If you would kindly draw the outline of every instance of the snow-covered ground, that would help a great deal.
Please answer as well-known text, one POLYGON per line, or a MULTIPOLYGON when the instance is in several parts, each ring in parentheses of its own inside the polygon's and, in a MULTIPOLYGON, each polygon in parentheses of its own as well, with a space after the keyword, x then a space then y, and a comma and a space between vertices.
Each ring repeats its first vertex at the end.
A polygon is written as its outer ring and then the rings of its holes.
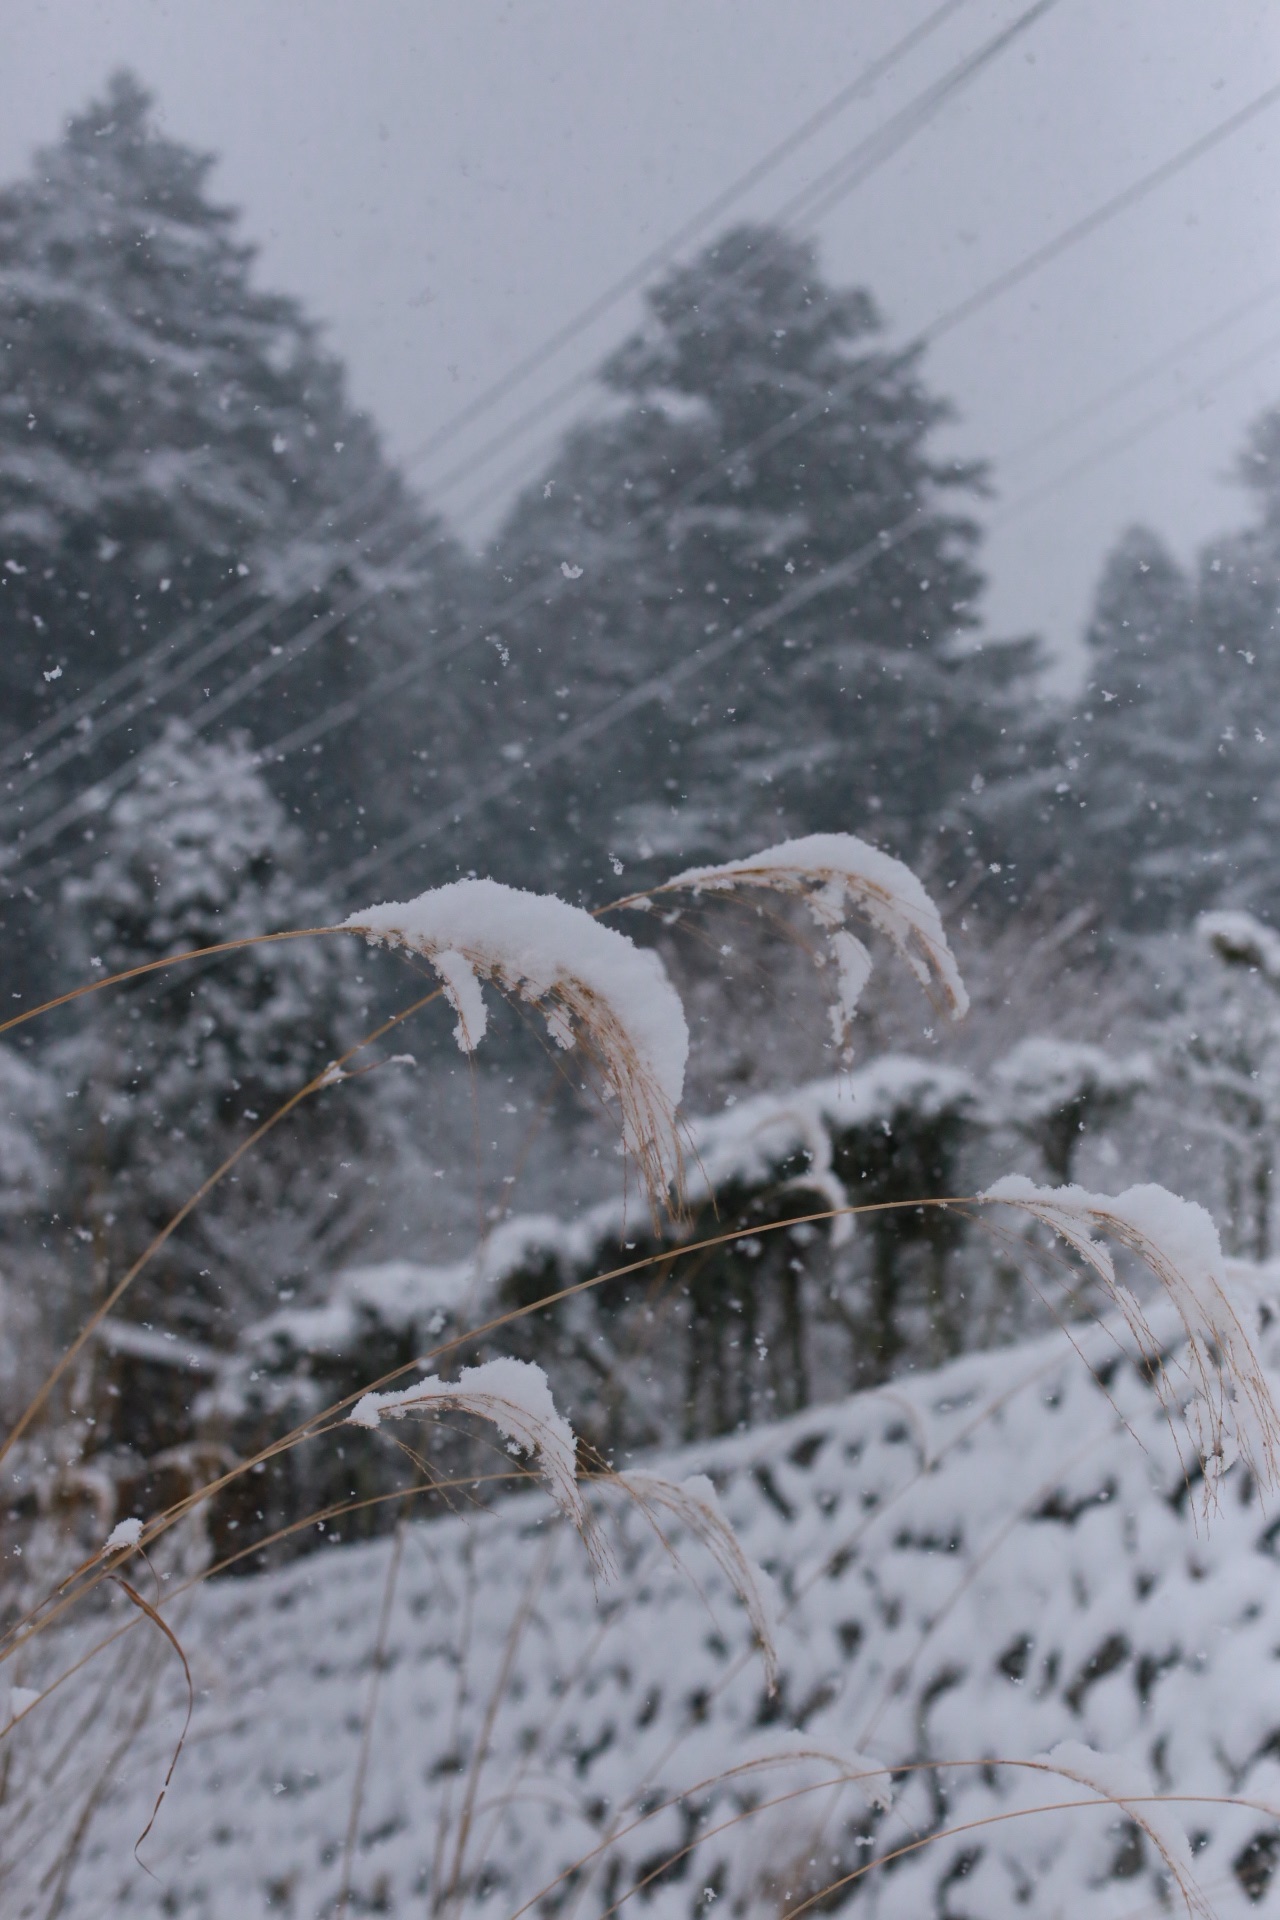
POLYGON ((231 1920, 270 1912, 311 1920, 339 1912, 350 1829, 350 1913, 515 1915, 541 1898, 545 1913, 603 1916, 618 1902, 648 1914, 783 1913, 842 1877, 853 1911, 888 1918, 1153 1915, 1180 1909, 1144 1825, 1190 1835, 1197 1881, 1220 1916, 1280 1912, 1280 1641, 1280 1508, 1268 1512, 1237 1465, 1207 1526, 1155 1393, 1104 1328, 985 1354, 667 1461, 664 1472, 710 1472, 745 1549, 777 1582, 779 1685, 772 1698, 744 1609, 703 1545, 674 1529, 660 1541, 639 1510, 615 1493, 600 1498, 617 1578, 595 1590, 582 1544, 539 1493, 493 1511, 407 1527, 401 1541, 321 1550, 283 1572, 205 1587, 165 1608, 191 1663, 197 1698, 190 1734, 141 1860, 132 1851, 159 1794, 187 1700, 177 1655, 123 1599, 107 1624, 127 1628, 117 1645, 14 1729, 5 1793, 6 1914, 46 1914, 61 1883, 67 1920, 126 1915, 231 1920), (1117 1757, 1133 1817, 1112 1806, 1000 1818, 1024 1807, 1092 1798, 1072 1781, 1010 1767, 1069 1740, 1117 1757), (921 1760, 955 1764, 896 1774, 893 1809, 877 1813, 856 1783, 820 1790, 859 1751, 901 1769, 921 1760), (146 1728, 107 1775, 113 1742, 136 1712, 146 1728), (70 1836, 96 1783, 90 1821, 73 1848, 70 1836), (774 1802, 727 1827, 742 1807, 774 1802))

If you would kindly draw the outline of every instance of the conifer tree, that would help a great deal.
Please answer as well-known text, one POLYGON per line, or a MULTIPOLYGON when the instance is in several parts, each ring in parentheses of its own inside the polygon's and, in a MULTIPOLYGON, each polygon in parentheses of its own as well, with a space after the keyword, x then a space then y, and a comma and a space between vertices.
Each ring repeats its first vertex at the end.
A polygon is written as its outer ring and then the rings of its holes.
MULTIPOLYGON (((161 972, 89 1001, 58 1059, 67 1100, 60 1216, 91 1245, 99 1282, 116 1279, 231 1148, 365 1029, 355 943, 327 939, 274 943, 161 972)), ((140 757, 131 785, 115 800, 99 834, 97 859, 88 877, 64 883, 61 916, 79 973, 88 977, 265 931, 329 923, 333 916, 322 895, 296 882, 300 839, 262 779, 246 741, 201 744, 177 723, 140 757)), ((149 1270, 121 1310, 143 1320, 164 1295, 166 1325, 177 1319, 208 1338, 230 1339, 246 1313, 258 1314, 342 1249, 357 1220, 371 1120, 363 1082, 310 1098, 238 1168, 149 1270)))
POLYGON ((1276 751, 1280 736, 1280 408, 1263 415, 1251 429, 1235 471, 1255 509, 1250 523, 1233 535, 1208 543, 1199 560, 1197 606, 1203 680, 1209 682, 1200 708, 1203 745, 1201 794, 1196 797, 1207 828, 1206 865, 1214 880, 1212 898, 1225 904, 1245 906, 1273 920, 1280 911, 1280 874, 1275 861, 1280 812, 1275 780, 1276 751))
POLYGON ((488 674, 514 758, 655 676, 677 671, 673 685, 542 779, 509 822, 577 845, 578 873, 600 869, 606 851, 705 853, 763 834, 859 824, 912 853, 976 772, 990 778, 1031 655, 1024 645, 964 651, 978 624, 977 525, 960 503, 983 488, 982 468, 937 455, 933 438, 952 410, 924 384, 919 353, 888 350, 871 296, 826 284, 811 246, 767 227, 738 227, 650 291, 646 324, 604 363, 600 376, 612 404, 602 421, 577 428, 508 518, 492 558, 504 594, 561 569, 562 578, 529 613, 494 621, 499 652, 488 674), (768 630, 716 654, 728 635, 828 575, 834 584, 768 630))
POLYGON ((1250 525, 1206 543, 1190 578, 1152 533, 1136 528, 1123 537, 1104 567, 1088 635, 1090 657, 1086 692, 1060 734, 1050 807, 1060 868, 1118 923, 1144 929, 1176 923, 1211 905, 1242 906, 1272 918, 1280 906, 1280 877, 1274 853, 1280 821, 1274 778, 1275 744, 1280 723, 1280 412, 1263 416, 1249 435, 1238 470, 1256 505, 1250 525))
POLYGON ((1204 826, 1190 811, 1202 754, 1204 685, 1193 585, 1157 536, 1144 527, 1133 527, 1121 538, 1104 565, 1086 638, 1089 654, 1085 693, 1062 731, 1050 806, 1059 839, 1059 858, 1075 889, 1085 891, 1110 915, 1127 924, 1160 925, 1192 891, 1185 857, 1204 826))
MULTIPOLYGON (((261 290, 233 212, 209 197, 210 158, 158 133, 148 93, 121 74, 0 199, 0 748, 158 646, 165 649, 147 684, 190 662, 188 676, 151 711, 144 696, 126 729, 113 730, 111 701, 89 712, 75 761, 27 800, 25 783, 44 757, 17 773, 2 828, 17 842, 56 800, 115 769, 155 736, 164 714, 183 713, 208 736, 246 726, 266 746, 339 698, 360 693, 419 647, 456 557, 385 460, 372 427, 350 404, 340 368, 294 300, 261 290), (210 641, 248 621, 252 626, 219 657, 202 656, 210 641), (224 691, 250 668, 257 677, 219 717, 224 691)), ((365 830, 356 810, 390 806, 405 710, 393 702, 329 749, 271 764, 277 789, 316 829, 359 842, 365 830)))

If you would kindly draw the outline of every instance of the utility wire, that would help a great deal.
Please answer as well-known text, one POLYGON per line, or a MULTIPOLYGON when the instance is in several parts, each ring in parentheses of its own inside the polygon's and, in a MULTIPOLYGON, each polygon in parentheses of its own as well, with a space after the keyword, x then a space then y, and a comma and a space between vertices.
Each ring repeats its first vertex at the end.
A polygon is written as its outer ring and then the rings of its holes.
MULTIPOLYGON (((1060 0, 1037 0, 1010 24, 961 61, 791 197, 769 219, 769 224, 809 233, 827 212, 884 164, 935 117, 938 111, 984 71, 1012 42, 1037 23, 1060 0)), ((509 445, 513 437, 546 420, 596 381, 593 368, 575 374, 505 427, 478 450, 480 458, 509 445)), ((610 305, 643 282, 644 277, 724 211, 724 195, 681 231, 675 242, 651 255, 642 269, 634 269, 600 300, 610 305)), ((884 57, 887 62, 895 59, 952 8, 946 7, 884 57)), ((437 479, 437 490, 445 490, 475 469, 467 460, 437 479)), ((844 103, 871 83, 866 76, 837 98, 844 103)), ((575 320, 552 339, 559 343, 583 330, 575 320)), ((762 161, 748 182, 754 186, 768 165, 762 161)), ((500 385, 488 391, 494 399, 503 397, 500 385)), ((550 356, 551 342, 545 342, 532 358, 546 350, 550 356)), ((489 404, 489 396, 481 396, 473 405, 489 404)), ((821 114, 825 121, 834 107, 821 114)))
MULTIPOLYGON (((800 190, 769 218, 768 224, 808 233, 819 216, 889 160, 935 116, 940 107, 972 80, 1016 38, 1060 0, 1039 0, 1013 23, 960 62, 800 190)), ((596 370, 592 367, 575 373, 507 424, 467 458, 435 479, 436 491, 444 491, 466 478, 493 453, 506 449, 516 437, 551 418, 571 400, 596 384, 596 370)), ((655 268, 693 236, 689 224, 672 244, 648 257, 648 268, 655 268)), ((643 281, 638 268, 616 285, 625 293, 643 281)), ((711 223, 698 216, 698 229, 711 223)), ((869 83, 864 79, 854 90, 869 83)), ((838 97, 846 100, 850 90, 838 97)))
MULTIPOLYGON (((904 369, 919 352, 1010 291, 1186 169, 1276 103, 1280 85, 1260 95, 1218 125, 941 315, 896 357, 904 369)), ((847 379, 713 466, 682 494, 679 504, 687 504, 700 496, 730 460, 755 457, 776 447, 824 412, 833 398, 849 398, 884 371, 875 366, 858 369, 847 379)), ((1013 37, 1042 16, 1055 0, 1041 0, 929 92, 932 112, 954 88, 1007 46, 1013 37)), ((245 678, 248 691, 256 688, 313 644, 319 633, 297 635, 270 663, 261 663, 245 678)), ((897 117, 899 139, 910 137, 930 116, 922 101, 914 114, 906 109, 897 117)), ((340 614, 314 625, 328 631, 354 610, 348 604, 340 614)), ((882 164, 896 148, 880 144, 875 164, 882 164)), ((219 712, 225 711, 235 697, 229 688, 220 701, 219 712)), ((848 184, 858 184, 867 173, 854 171, 848 184)), ((101 782, 90 792, 95 803, 103 791, 101 782)), ((561 585, 553 574, 546 583, 555 592, 561 585)), ((335 710, 351 718, 349 701, 335 710)), ((427 671, 436 662, 430 657, 419 668, 427 671)), ((33 835, 28 835, 21 852, 30 850, 33 835)), ((312 726, 310 739, 319 737, 312 726)))
POLYGON ((545 364, 624 298, 637 289, 678 250, 707 231, 725 212, 882 78, 965 4, 965 0, 947 0, 805 121, 704 206, 672 234, 521 359, 516 365, 437 429, 410 458, 411 465, 428 458, 545 364))
MULTIPOLYGON (((841 194, 850 193, 935 118, 945 104, 1060 0, 1035 0, 1032 5, 891 118, 885 127, 858 143, 840 164, 846 170, 841 194), (858 162, 854 169, 845 164, 851 157, 858 162)), ((95 744, 245 642, 279 616, 279 606, 258 609, 238 626, 215 636, 194 654, 180 657, 166 673, 151 679, 113 713, 98 719, 92 731, 95 744)), ((382 593, 380 584, 353 595, 326 614, 318 616, 257 663, 199 711, 198 727, 206 727, 246 696, 280 674, 317 643, 382 593)), ((20 855, 52 838, 86 806, 96 810, 129 777, 127 763, 36 824, 23 836, 20 855)), ((85 741, 74 737, 44 757, 23 786, 22 799, 10 804, 20 814, 25 812, 29 796, 71 760, 85 753, 85 741)), ((418 563, 439 543, 439 536, 427 535, 400 557, 401 564, 418 563)), ((519 603, 519 611, 550 587, 563 587, 563 580, 553 573, 546 582, 536 583, 519 603)), ((284 749, 266 749, 266 756, 279 758, 284 749)), ((515 609, 508 605, 498 611, 510 619, 515 609)), ((346 712, 350 702, 342 702, 334 711, 346 712)), ((794 209, 804 204, 803 194, 792 203, 794 209)))
MULTIPOLYGON (((885 127, 860 141, 838 164, 858 161, 857 170, 849 173, 842 192, 850 192, 925 127, 951 97, 1059 0, 1037 0, 1010 25, 996 34, 891 118, 885 127)), ((271 625, 283 609, 278 602, 256 610, 224 640, 217 636, 195 654, 182 656, 158 684, 152 677, 117 713, 96 719, 93 731, 95 743, 152 706, 159 699, 271 625)), ((357 600, 345 602, 345 613, 284 643, 272 667, 255 667, 245 679, 252 689, 290 664, 314 642, 379 595, 376 587, 357 600)), ((27 795, 85 750, 85 742, 77 736, 45 757, 21 790, 27 795)), ((509 442, 509 431, 488 442, 473 459, 462 463, 449 477, 454 482, 509 442)), ((448 532, 414 545, 415 564, 429 558, 434 548, 448 542, 448 532)), ((560 392, 561 396, 591 385, 595 375, 590 371, 574 377, 560 392)), ((549 408, 540 401, 522 419, 527 425, 544 416, 549 408)), ((910 35, 884 58, 892 62, 913 41, 910 35)), ((234 699, 223 697, 218 711, 225 712, 234 699)), ((173 642, 158 650, 171 656, 173 642)), ((802 193, 793 204, 797 208, 806 202, 802 193)), ((136 669, 119 670, 136 678, 136 669)), ((189 629, 183 639, 196 637, 189 629)), ((839 97, 847 100, 848 88, 839 97)))
MULTIPOLYGON (((332 877, 331 884, 338 890, 378 871, 383 865, 422 845, 438 828, 455 825, 480 807, 508 793, 528 775, 536 775, 709 668, 719 664, 742 647, 798 613, 823 594, 854 583, 881 555, 903 544, 926 516, 923 508, 917 507, 854 555, 794 589, 720 639, 623 693, 515 768, 511 768, 441 806, 379 848, 375 848, 332 877)), ((1236 361, 1172 405, 1159 410, 1011 504, 990 522, 991 529, 1001 528, 1076 479, 1117 457, 1218 386, 1280 351, 1280 333, 1236 361)))
MULTIPOLYGON (((1275 84, 1231 116, 1114 195, 949 308, 915 335, 890 363, 905 370, 926 349, 992 305, 1146 198, 1280 102, 1280 84, 1275 84)), ((750 460, 770 451, 822 415, 833 400, 850 398, 882 373, 883 369, 858 367, 831 388, 800 407, 729 456, 733 460, 750 460)), ((683 505, 699 497, 726 462, 697 479, 680 499, 683 505)))
POLYGON ((1111 387, 1036 432, 996 458, 993 464, 1001 467, 1030 457, 1072 432, 1171 364, 1175 365, 1188 353, 1234 327, 1242 318, 1280 297, 1280 280, 1273 280, 1229 309, 1175 342, 1146 364, 1142 371, 1111 387))
MULTIPOLYGON (((137 658, 125 662, 15 740, 0 748, 0 770, 22 763, 48 741, 92 715, 94 708, 152 672, 178 649, 208 629, 211 609, 201 608, 182 620, 161 640, 137 658)), ((241 642, 251 637, 306 595, 298 593, 264 607, 258 604, 258 587, 241 583, 216 608, 220 616, 232 614, 240 607, 255 604, 256 610, 238 630, 241 642)), ((376 481, 336 509, 337 521, 319 518, 293 536, 301 542, 326 532, 332 535, 343 519, 383 491, 394 487, 400 476, 394 471, 379 475, 376 481)))
MULTIPOLYGON (((1280 100, 1280 87, 1273 87, 1244 109, 1161 164, 946 311, 889 361, 888 365, 908 366, 926 345, 980 311, 1129 208, 1236 131, 1256 114, 1280 100)), ((860 385, 883 376, 885 362, 879 361, 870 368, 858 367, 851 376, 755 439, 720 458, 682 490, 675 504, 687 504, 721 471, 789 437, 823 412, 833 399, 848 397, 860 385)), ((543 597, 549 591, 563 592, 567 584, 558 570, 540 579, 529 591, 543 597)), ((406 682, 398 675, 394 684, 375 682, 360 699, 370 703, 377 698, 380 685, 387 684, 387 691, 400 690, 406 682)), ((439 647, 429 660, 413 663, 413 672, 426 672, 449 654, 439 647)), ((324 716, 319 716, 305 728, 306 745, 321 737, 324 716)), ((496 608, 486 619, 491 627, 512 616, 510 606, 496 608)), ((290 737, 291 744, 304 744, 302 729, 290 737)), ((279 743, 264 750, 264 757, 284 749, 279 743)), ((661 513, 668 512, 674 502, 663 502, 661 513)), ((341 703, 345 712, 354 703, 341 703)), ((515 598, 525 605, 525 594, 515 598)))
MULTIPOLYGON (((805 606, 823 592, 851 583, 877 558, 901 545, 924 518, 924 509, 915 509, 845 562, 797 588, 710 648, 702 648, 685 666, 664 670, 584 721, 531 761, 432 813, 384 847, 337 876, 337 885, 355 879, 408 849, 439 825, 456 823, 477 805, 508 792, 528 773, 537 772, 617 722, 805 606)), ((989 526, 998 529, 1074 480, 1125 451, 1212 390, 1256 364, 1280 347, 1279 335, 1199 383, 1193 393, 1160 410, 1009 505, 989 526)), ((368 697, 354 696, 262 749, 260 759, 266 763, 283 758, 357 717, 369 703, 368 697)), ((421 662, 411 662, 381 679, 374 688, 387 697, 411 683, 423 671, 421 662)), ((84 812, 78 801, 40 828, 50 838, 84 812)), ((519 597, 519 607, 537 602, 544 595, 544 582, 537 581, 519 597)), ((469 642, 469 634, 444 652, 445 659, 469 642)), ((1129 383, 1135 387, 1148 376, 1145 368, 1129 383)))
MULTIPOLYGON (((927 344, 966 321, 1147 197, 1280 100, 1279 85, 1269 88, 1245 106, 999 274, 939 316, 888 363, 906 367, 927 344)), ((475 630, 457 633, 426 657, 379 678, 362 695, 343 701, 261 752, 265 761, 316 742, 393 692, 400 692, 476 638, 475 630)), ((800 409, 741 449, 721 458, 680 495, 682 502, 695 498, 728 463, 773 448, 822 413, 834 398, 847 397, 871 379, 883 377, 883 360, 869 368, 857 367, 848 379, 800 409)), ((45 844, 89 806, 97 805, 102 784, 29 832, 19 850, 19 858, 45 844)), ((557 572, 539 581, 517 599, 523 604, 565 587, 557 572)), ((509 604, 490 613, 487 625, 512 617, 516 608, 509 604)), ((560 752, 566 735, 556 745, 560 752)))
MULTIPOLYGON (((399 471, 411 470, 500 400, 647 278, 887 74, 969 0, 944 0, 923 22, 896 43, 662 242, 540 344, 536 349, 408 455, 399 471)), ((184 622, 140 659, 125 664, 0 752, 0 768, 8 767, 93 711, 93 707, 143 677, 208 625, 203 612, 184 622)), ((460 480, 531 425, 537 424, 593 380, 591 373, 574 376, 444 477, 442 486, 460 480)), ((373 504, 389 480, 382 474, 340 507, 346 518, 373 504)), ((280 615, 281 602, 259 609, 237 631, 237 645, 252 637, 280 615)), ((257 600, 254 587, 239 587, 223 605, 224 614, 257 600)), ((320 516, 300 537, 332 531, 329 523, 320 516)))
POLYGON ((951 69, 849 153, 837 158, 826 170, 787 200, 773 217, 778 224, 793 225, 802 220, 815 225, 828 212, 881 161, 881 145, 891 143, 886 158, 898 149, 892 143, 899 126, 925 125, 941 106, 962 90, 1058 4, 1058 0, 1038 0, 951 69))
POLYGON ((1280 333, 1276 333, 1216 371, 1206 375, 1176 400, 1150 412, 1123 432, 1086 454, 1040 485, 1022 494, 1001 513, 994 524, 1001 526, 1038 506, 1072 482, 1122 454, 1191 407, 1206 401, 1224 385, 1280 353, 1280 333))

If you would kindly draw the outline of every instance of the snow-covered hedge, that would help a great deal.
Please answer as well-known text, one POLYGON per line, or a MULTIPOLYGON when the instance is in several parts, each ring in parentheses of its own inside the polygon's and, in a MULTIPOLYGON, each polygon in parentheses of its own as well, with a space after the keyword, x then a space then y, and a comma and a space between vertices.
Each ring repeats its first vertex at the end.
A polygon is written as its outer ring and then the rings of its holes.
MULTIPOLYGON (((1152 1834, 1185 1853, 1219 1920, 1276 1910, 1280 1854, 1277 1521, 1239 1465, 1227 1475, 1207 1529, 1147 1371, 1126 1358, 1113 1328, 982 1354, 662 1463, 672 1477, 709 1472, 746 1555, 769 1570, 778 1591, 778 1687, 773 1695, 734 1584, 690 1532, 667 1520, 668 1552, 635 1504, 606 1490, 593 1495, 620 1577, 598 1591, 575 1534, 539 1499, 413 1527, 406 1541, 324 1553, 262 1580, 203 1589, 172 1615, 191 1657, 198 1700, 191 1734, 140 1869, 130 1852, 162 1781, 187 1696, 171 1650, 158 1713, 105 1794, 69 1883, 66 1920, 332 1912, 364 1729, 370 1742, 352 1857, 352 1910, 408 1914, 452 1886, 457 1910, 484 1915, 600 1913, 628 1894, 635 1912, 664 1916, 781 1911, 842 1877, 850 1910, 887 1920, 1182 1912, 1152 1834), (871 1806, 866 1781, 842 1781, 859 1753, 893 1770, 891 1810, 871 1806), (1116 1783, 1125 1805, 1097 1807, 1081 1777, 1116 1783), (1045 1773, 1000 1764, 1062 1746, 1045 1773), (1019 1807, 1086 1805, 1013 1819, 1019 1807), (745 1807, 776 1803, 727 1828, 745 1807)), ((95 1669, 15 1738, 5 1855, 42 1760, 75 1723, 95 1669)), ((132 1703, 118 1690, 66 1764, 92 1782, 132 1703)), ((29 1830, 31 1881, 63 1839, 55 1822, 29 1830)), ((150 1630, 140 1622, 116 1657, 150 1630)))

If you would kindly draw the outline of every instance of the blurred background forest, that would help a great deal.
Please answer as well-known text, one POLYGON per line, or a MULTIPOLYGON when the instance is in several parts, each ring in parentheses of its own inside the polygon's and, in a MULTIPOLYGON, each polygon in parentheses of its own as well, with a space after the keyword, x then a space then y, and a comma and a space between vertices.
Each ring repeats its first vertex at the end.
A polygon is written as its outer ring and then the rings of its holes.
MULTIPOLYGON (((264 930, 330 924, 360 905, 475 872, 593 906, 681 869, 814 831, 853 830, 912 863, 942 903, 976 1009, 957 1040, 892 983, 875 990, 852 1064, 828 1045, 820 978, 773 928, 711 913, 636 922, 678 976, 699 1036, 691 1098, 706 1175, 695 1205, 730 1223, 809 1211, 825 1180, 871 1198, 966 1190, 1010 1163, 1045 1178, 1154 1176, 1213 1205, 1233 1251, 1266 1259, 1277 1227, 1271 1169, 1280 1117, 1280 825, 1274 735, 1280 724, 1280 408, 1259 415, 1236 452, 1236 517, 1186 565, 1141 520, 1116 526, 1086 627, 1084 680, 1069 689, 1037 634, 992 630, 985 604, 987 526, 1025 505, 967 433, 930 359, 936 328, 904 337, 870 286, 833 279, 808 220, 723 217, 643 270, 644 320, 606 354, 567 427, 478 548, 418 494, 360 409, 315 317, 265 284, 237 214, 211 190, 211 159, 160 128, 147 90, 122 71, 0 195, 0 813, 4 1007, 11 1013, 100 973, 264 930)), ((454 1055, 443 1017, 410 1041, 418 1055, 309 1102, 175 1238, 98 1338, 57 1411, 66 1474, 33 1442, 8 1524, 21 1532, 54 1496, 128 1513, 304 1408, 404 1360, 458 1308, 461 1272, 505 1300, 531 1300, 651 1230, 621 1211, 610 1130, 513 1016, 490 1064, 454 1055)), ((402 969, 345 941, 269 947, 114 990, 0 1041, 0 1201, 5 1221, 0 1381, 6 1409, 213 1164, 296 1087, 403 998, 402 969)), ((700 1269, 670 1304, 660 1365, 644 1302, 621 1286, 526 1333, 578 1427, 612 1449, 723 1431, 1024 1330, 1035 1312, 958 1219, 900 1215, 841 1249, 799 1229, 700 1269)), ((922 106, 815 187, 806 215, 924 124, 922 106)), ((267 1527, 327 1490, 282 1483, 223 1526, 267 1527)))

